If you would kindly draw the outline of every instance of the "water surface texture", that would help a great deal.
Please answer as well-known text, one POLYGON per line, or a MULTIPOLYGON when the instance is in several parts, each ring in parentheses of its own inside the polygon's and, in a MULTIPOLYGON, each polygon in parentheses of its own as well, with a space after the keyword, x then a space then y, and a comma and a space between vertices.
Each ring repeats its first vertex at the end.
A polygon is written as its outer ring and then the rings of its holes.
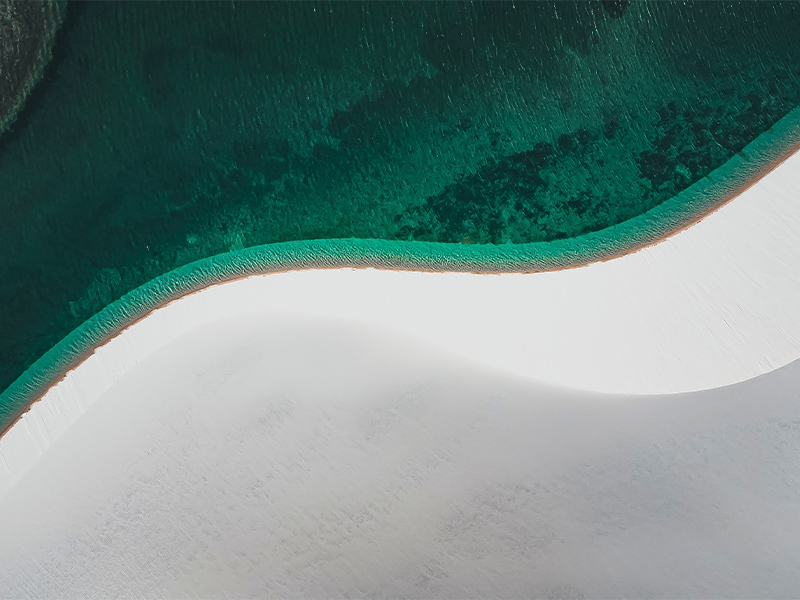
POLYGON ((800 103, 800 4, 751 2, 739 3, 597 2, 573 3, 199 3, 71 3, 48 70, 12 129, 0 136, 0 391, 81 323, 129 291, 173 269, 222 252, 278 242, 342 238, 490 245, 548 244, 604 230, 650 211, 713 172, 800 103))

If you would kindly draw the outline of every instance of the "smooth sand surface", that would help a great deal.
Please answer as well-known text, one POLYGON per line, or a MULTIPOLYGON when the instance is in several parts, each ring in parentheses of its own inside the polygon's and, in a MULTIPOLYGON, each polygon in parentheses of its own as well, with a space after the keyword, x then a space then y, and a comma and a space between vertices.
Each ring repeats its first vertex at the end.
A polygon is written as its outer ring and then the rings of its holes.
POLYGON ((303 597, 793 597, 800 585, 800 362, 731 388, 667 396, 610 396, 555 388, 486 367, 378 327, 331 319, 237 317, 201 327, 152 353, 109 388, 0 501, 0 597, 228 596, 303 597))
POLYGON ((485 275, 342 269, 298 271, 252 277, 208 288, 163 307, 130 327, 98 350, 51 389, 0 438, 0 497, 28 470, 61 433, 129 369, 161 347, 202 325, 239 315, 286 315, 347 319, 388 329, 493 368, 561 387, 613 393, 659 394, 709 389, 746 380, 800 359, 800 190, 800 156, 798 152, 721 209, 699 223, 658 244, 620 258, 575 269, 548 273, 485 275))
POLYGON ((108 342, 46 393, 0 440, 0 596, 208 595, 393 595, 790 596, 800 590, 798 413, 800 334, 800 157, 797 153, 736 199, 691 228, 631 255, 573 270, 527 275, 483 275, 340 269, 263 275, 208 288, 156 311, 108 342))

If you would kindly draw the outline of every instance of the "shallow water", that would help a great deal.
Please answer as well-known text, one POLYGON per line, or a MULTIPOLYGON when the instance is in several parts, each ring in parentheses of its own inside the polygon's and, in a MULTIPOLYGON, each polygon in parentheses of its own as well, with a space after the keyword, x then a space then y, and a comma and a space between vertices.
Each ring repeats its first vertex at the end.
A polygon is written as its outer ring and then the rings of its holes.
POLYGON ((48 72, 13 128, 0 139, 0 244, 0 390, 81 322, 130 290, 176 267, 225 251, 284 241, 351 237, 477 244, 548 242, 602 230, 653 209, 724 163, 800 103, 800 5, 793 3, 597 3, 283 4, 96 3, 71 5, 48 72))

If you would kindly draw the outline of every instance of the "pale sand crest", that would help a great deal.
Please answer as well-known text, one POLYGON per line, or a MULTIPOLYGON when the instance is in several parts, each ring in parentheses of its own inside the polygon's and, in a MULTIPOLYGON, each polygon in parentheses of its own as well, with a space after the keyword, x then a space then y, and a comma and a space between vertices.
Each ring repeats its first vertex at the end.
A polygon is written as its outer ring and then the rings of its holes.
MULTIPOLYGON (((647 595, 729 595, 738 581, 742 595, 777 595, 795 580, 779 577, 767 588, 766 579, 742 565, 788 572, 798 552, 761 508, 767 506, 788 523, 797 521, 796 500, 787 489, 797 489, 797 462, 787 462, 767 480, 744 475, 750 460, 733 439, 769 462, 796 445, 796 366, 770 381, 790 381, 766 393, 756 381, 727 390, 661 398, 597 396, 564 388, 619 394, 659 394, 709 389, 740 382, 788 364, 800 354, 800 156, 796 154, 724 207, 666 241, 612 261, 552 273, 485 275, 340 269, 262 275, 211 287, 162 307, 112 339, 47 392, 0 440, 0 526, 9 592, 91 595, 92 587, 133 577, 151 592, 223 590, 230 572, 260 564, 250 550, 237 554, 236 540, 220 533, 241 514, 248 528, 265 526, 255 514, 290 521, 285 555, 271 545, 261 557, 284 575, 270 583, 273 593, 421 593, 423 588, 400 588, 404 572, 377 571, 371 584, 353 588, 369 559, 403 566, 426 582, 441 577, 392 555, 423 540, 449 553, 444 516, 464 494, 483 494, 467 465, 484 465, 475 473, 496 473, 499 499, 475 501, 490 508, 461 507, 471 531, 477 518, 492 535, 529 553, 541 543, 536 532, 525 543, 506 532, 523 527, 515 520, 493 529, 506 504, 528 503, 523 521, 564 523, 563 528, 543 535, 579 556, 585 544, 594 569, 666 559, 688 583, 654 573, 623 591, 598 572, 585 578, 553 561, 550 579, 601 595, 647 595), (405 403, 441 403, 439 421, 418 420, 401 445, 413 449, 427 435, 444 434, 453 446, 426 446, 424 461, 455 459, 465 479, 441 491, 421 487, 422 500, 404 496, 426 472, 395 455, 398 513, 421 521, 387 521, 378 530, 385 540, 437 517, 438 537, 408 540, 394 549, 374 544, 349 555, 334 548, 354 525, 339 514, 341 497, 333 498, 325 486, 339 482, 336 465, 361 464, 362 455, 334 454, 306 481, 304 464, 320 460, 321 447, 293 457, 270 459, 271 446, 252 463, 247 445, 269 437, 271 417, 260 415, 283 394, 322 409, 327 401, 349 395, 356 420, 392 399, 398 405, 379 421, 410 410, 405 403), (559 497, 541 506, 525 496, 527 488, 535 498, 540 474, 519 476, 505 446, 524 456, 538 455, 536 466, 551 474, 571 455, 573 469, 606 470, 604 455, 618 467, 632 457, 628 435, 640 429, 662 437, 660 442, 641 441, 644 464, 630 472, 648 482, 626 495, 602 482, 576 493, 582 505, 606 501, 610 515, 625 506, 637 516, 634 523, 601 515, 583 517, 584 528, 570 529, 578 510, 559 497), (476 447, 499 449, 474 456, 455 442, 479 434, 485 415, 473 407, 493 397, 507 422, 526 424, 533 439, 548 432, 548 445, 534 448, 502 429, 492 429, 476 447), (175 506, 197 520, 181 526, 224 540, 183 556, 161 539, 134 538, 127 528, 170 531, 175 506), (282 504, 273 505, 267 474, 251 490, 243 465, 229 478, 221 472, 203 481, 204 471, 236 460, 281 472, 282 504), (332 505, 330 522, 285 511, 311 492, 332 505), (225 436, 221 450, 172 464, 173 458, 205 448, 209 427, 242 440, 241 454, 225 436), (703 454, 694 456, 695 420, 704 414, 698 401, 708 397, 721 403, 707 422, 703 454), (58 553, 74 540, 98 562, 93 576, 58 553), (347 352, 347 345, 356 337, 374 337, 369 352, 392 359, 386 368, 374 369, 362 350, 347 352), (188 508, 170 497, 184 469, 195 483, 188 508), (680 500, 670 501, 672 475, 698 467, 680 500), (315 572, 307 588, 292 580, 293 564, 315 572), (228 409, 231 402, 256 416, 251 433, 239 431, 250 419, 228 409), (723 547, 731 560, 715 563, 723 577, 703 579, 723 547), (670 467, 654 482, 648 451, 670 467), (290 352, 294 332, 307 342, 308 355, 290 352), (275 371, 289 377, 277 388, 261 374, 275 371), (348 564, 352 572, 333 587, 324 586, 348 564), (319 318, 349 321, 332 333, 319 318), (232 489, 225 508, 202 501, 205 491, 214 503, 232 489), (158 568, 174 558, 179 579, 158 568), (328 533, 303 538, 309 522, 328 533), (462 419, 458 407, 462 398, 474 408, 462 419), (251 491, 257 507, 238 510, 251 491), (443 496, 435 508, 422 501, 432 494, 443 496), (260 346, 270 349, 268 362, 258 362, 260 346), (250 380, 250 387, 227 387, 238 378, 250 380), (316 380, 319 387, 307 398, 302 389, 316 380), (644 539, 662 539, 648 555, 644 539), (766 553, 737 549, 736 539, 766 553), (191 571, 209 563, 218 568, 199 574, 191 571), (123 554, 148 563, 113 561, 123 554), (597 416, 597 423, 577 419, 583 413, 597 416), (258 325, 278 321, 291 330, 258 325), (26 569, 13 555, 32 559, 26 569), (712 475, 730 470, 724 482, 712 475), (431 361, 414 362, 420 352, 431 361), (710 493, 718 505, 705 504, 710 493)), ((496 570, 481 572, 474 561, 489 552, 478 535, 460 551, 479 557, 438 567, 456 582, 439 591, 456 594, 471 580, 492 581, 496 570)), ((346 422, 316 429, 302 419, 291 432, 291 439, 313 436, 366 448, 346 422)), ((374 498, 364 514, 384 511, 378 501, 395 502, 374 470, 342 481, 374 498)), ((572 489, 553 474, 546 485, 572 489)), ((623 572, 624 581, 637 581, 632 570, 623 572)), ((265 587, 265 579, 244 579, 265 587)))
POLYGON ((322 319, 255 315, 232 318, 200 327, 148 356, 110 387, 0 503, 0 597, 410 597, 790 597, 800 588, 800 401, 800 362, 729 388, 669 396, 609 396, 550 387, 458 358, 377 326, 322 319))
POLYGON ((800 154, 795 154, 735 199, 700 222, 661 243, 617 259, 570 270, 532 274, 477 275, 462 273, 428 273, 346 269, 301 271, 258 276, 214 286, 174 302, 144 318, 107 343, 53 387, 0 439, 0 494, 19 478, 58 435, 126 371, 163 345, 206 323, 241 314, 294 314, 340 318, 380 325, 478 362, 555 385, 602 392, 656 394, 708 389, 738 382, 772 370, 800 357, 800 184, 800 154))

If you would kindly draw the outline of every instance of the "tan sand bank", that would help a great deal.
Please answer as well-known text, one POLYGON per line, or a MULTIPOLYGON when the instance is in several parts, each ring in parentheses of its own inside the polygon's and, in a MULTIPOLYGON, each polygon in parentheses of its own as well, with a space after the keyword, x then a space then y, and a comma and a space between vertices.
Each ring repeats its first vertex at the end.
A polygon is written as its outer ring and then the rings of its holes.
POLYGON ((555 388, 494 370, 374 326, 322 319, 248 316, 208 324, 169 343, 140 362, 97 400, 0 502, 0 597, 408 597, 791 597, 800 587, 800 454, 799 363, 730 388, 669 396, 611 396, 555 388))
POLYGON ((772 370, 800 357, 800 154, 794 155, 734 200, 694 226, 661 243, 621 258, 576 269, 548 273, 484 275, 341 269, 291 272, 253 277, 209 288, 159 309, 106 344, 55 386, 0 439, 0 451, 7 465, 0 473, 0 494, 19 478, 60 434, 119 377, 158 348, 204 324, 237 315, 303 315, 339 318, 379 325, 491 367, 560 386, 602 392, 652 394, 708 389, 738 382, 772 370), (43 434, 36 428, 45 415, 62 415, 49 421, 43 434))
POLYGON ((615 260, 552 273, 485 275, 342 269, 301 271, 257 276, 212 287, 163 307, 116 336, 54 386, 0 440, 0 595, 106 596, 134 589, 145 595, 399 595, 786 596, 798 588, 797 505, 797 365, 721 390, 784 366, 800 357, 800 157, 797 153, 722 209, 663 242, 615 260))

